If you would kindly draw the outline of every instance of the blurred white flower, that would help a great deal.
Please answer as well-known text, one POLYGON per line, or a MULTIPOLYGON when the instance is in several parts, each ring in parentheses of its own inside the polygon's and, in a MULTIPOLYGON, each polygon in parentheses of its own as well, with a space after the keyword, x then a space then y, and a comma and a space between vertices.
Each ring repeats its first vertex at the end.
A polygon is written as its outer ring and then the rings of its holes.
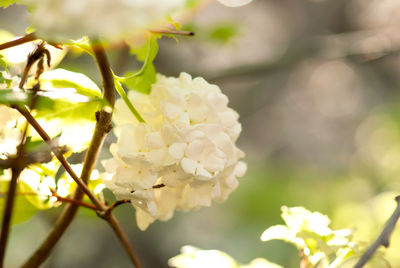
POLYGON ((120 38, 126 35, 130 35, 165 22, 168 15, 176 10, 184 7, 186 0, 117 0, 113 1, 103 0, 43 0, 39 2, 35 0, 24 0, 24 3, 32 6, 30 18, 39 35, 48 38, 55 40, 78 39, 84 36, 99 36, 109 38, 120 38))
POLYGON ((253 1, 251 0, 217 0, 221 3, 227 6, 232 7, 237 7, 245 5, 250 3, 251 2, 253 1))
POLYGON ((259 258, 253 260, 250 264, 244 265, 239 264, 230 256, 224 252, 217 250, 204 250, 188 245, 181 248, 182 253, 172 258, 168 262, 169 266, 179 268, 201 268, 205 267, 210 268, 283 268, 275 263, 270 262, 265 259, 259 258))
MULTIPOLYGON (((20 117, 19 113, 16 110, 5 105, 0 105, 0 159, 6 159, 9 155, 13 155, 16 153, 16 149, 22 137, 22 132, 17 127, 18 120, 20 117)), ((4 83, 0 83, 0 91, 7 89, 13 89, 17 88, 18 82, 18 78, 11 76, 5 72, 1 72, 1 74, 4 78, 8 80, 10 84, 4 83)))
POLYGON ((118 199, 129 199, 136 208, 138 225, 143 230, 156 219, 167 220, 171 218, 175 209, 186 211, 204 206, 210 206, 212 200, 224 201, 238 185, 237 177, 243 176, 247 166, 240 160, 245 154, 236 147, 235 143, 241 131, 237 113, 227 106, 229 100, 220 90, 218 86, 209 84, 202 78, 194 78, 184 72, 177 78, 159 75, 150 95, 130 91, 130 98, 147 123, 139 123, 121 100, 117 101, 115 109, 115 131, 118 138, 117 143, 111 145, 110 150, 114 157, 104 162, 105 170, 114 175, 104 182, 114 193, 118 199), (161 185, 162 187, 151 188, 156 185, 161 185))

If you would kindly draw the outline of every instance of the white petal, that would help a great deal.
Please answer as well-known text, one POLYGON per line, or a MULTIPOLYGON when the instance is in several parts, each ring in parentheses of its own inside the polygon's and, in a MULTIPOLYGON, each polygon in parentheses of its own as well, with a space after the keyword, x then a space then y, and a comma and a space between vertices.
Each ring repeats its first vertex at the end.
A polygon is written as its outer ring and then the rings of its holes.
POLYGON ((191 174, 195 174, 196 169, 197 165, 196 162, 191 159, 187 158, 183 158, 180 163, 183 170, 184 171, 187 173, 191 174))
POLYGON ((187 145, 184 143, 174 143, 169 147, 168 151, 171 156, 176 159, 179 159, 183 157, 185 149, 187 145))

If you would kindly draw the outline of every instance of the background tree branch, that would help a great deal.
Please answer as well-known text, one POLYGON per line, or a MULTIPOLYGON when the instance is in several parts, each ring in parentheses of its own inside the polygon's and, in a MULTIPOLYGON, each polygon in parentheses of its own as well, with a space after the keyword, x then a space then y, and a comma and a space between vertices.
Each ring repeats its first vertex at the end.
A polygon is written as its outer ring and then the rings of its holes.
POLYGON ((360 268, 364 266, 373 256, 374 254, 380 246, 384 246, 384 247, 388 248, 390 243, 390 238, 399 219, 400 215, 400 196, 397 196, 395 199, 397 203, 397 206, 391 217, 390 217, 381 233, 375 241, 367 250, 362 256, 355 266, 353 267, 356 268, 360 268))

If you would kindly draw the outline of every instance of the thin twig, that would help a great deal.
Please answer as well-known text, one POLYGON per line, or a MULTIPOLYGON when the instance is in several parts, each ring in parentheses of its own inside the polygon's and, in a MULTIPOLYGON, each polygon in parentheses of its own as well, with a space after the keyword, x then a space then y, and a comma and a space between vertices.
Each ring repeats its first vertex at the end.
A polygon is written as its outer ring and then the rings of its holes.
POLYGON ((29 123, 36 131, 41 137, 50 147, 50 148, 62 165, 66 171, 84 192, 99 210, 105 210, 106 206, 100 202, 83 181, 82 179, 78 177, 69 164, 66 160, 63 154, 56 148, 53 145, 50 137, 26 108, 19 106, 13 107, 18 110, 26 119, 29 123))
POLYGON ((179 30, 165 29, 157 29, 153 28, 155 29, 150 29, 150 32, 154 33, 163 34, 181 35, 184 36, 193 36, 196 34, 192 31, 183 31, 179 30))
MULTIPOLYGON (((38 192, 15 192, 15 195, 22 195, 35 196, 48 197, 46 198, 55 197, 59 202, 63 203, 67 203, 74 204, 79 206, 88 208, 96 211, 97 209, 94 205, 90 204, 84 202, 69 198, 60 196, 56 192, 52 192, 52 194, 51 195, 36 193, 38 192)), ((7 196, 7 192, 0 192, 0 198, 8 197, 7 196)))
MULTIPOLYGON (((104 90, 104 97, 109 103, 113 108, 115 99, 115 94, 114 79, 108 59, 104 48, 99 41, 96 41, 91 44, 98 67, 102 77, 102 81, 104 90)), ((142 267, 138 257, 135 251, 130 243, 128 238, 125 232, 123 231, 116 218, 110 213, 108 208, 102 210, 101 216, 108 222, 123 245, 132 262, 136 268, 140 268, 142 267)), ((99 118, 101 121, 101 112, 99 118)), ((111 128, 108 129, 111 130, 111 128)))
POLYGON ((35 34, 31 33, 8 42, 1 44, 0 45, 0 50, 1 50, 13 47, 29 42, 33 41, 37 39, 34 35, 35 34))
POLYGON ((355 266, 353 267, 356 268, 360 268, 362 267, 369 261, 380 246, 383 246, 387 248, 389 247, 390 239, 390 238, 399 219, 400 215, 400 196, 397 196, 395 199, 397 203, 397 206, 393 213, 385 225, 385 226, 381 233, 375 241, 367 250, 362 256, 355 266))
POLYGON ((58 198, 57 199, 57 201, 66 203, 70 203, 78 206, 82 206, 96 211, 97 209, 97 207, 91 204, 90 204, 83 202, 80 200, 71 199, 66 197, 63 197, 57 194, 57 193, 54 189, 50 188, 52 195, 50 196, 58 198))

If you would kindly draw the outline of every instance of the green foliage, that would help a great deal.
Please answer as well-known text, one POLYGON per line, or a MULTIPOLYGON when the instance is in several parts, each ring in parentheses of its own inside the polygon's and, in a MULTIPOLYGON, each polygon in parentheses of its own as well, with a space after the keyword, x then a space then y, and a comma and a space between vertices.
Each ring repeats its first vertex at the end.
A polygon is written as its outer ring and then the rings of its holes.
POLYGON ((198 6, 203 0, 186 0, 185 7, 188 9, 192 9, 198 6))
POLYGON ((17 0, 0 0, 0 7, 6 8, 11 5, 15 3, 16 3, 20 2, 17 0))
POLYGON ((125 77, 121 77, 115 76, 115 79, 120 82, 129 89, 138 91, 146 94, 150 94, 151 90, 151 85, 156 82, 156 71, 153 62, 158 52, 158 44, 157 39, 161 36, 152 34, 149 37, 145 45, 140 46, 131 48, 131 53, 136 54, 137 60, 144 62, 142 67, 139 71, 135 72, 128 72, 125 77))
MULTIPOLYGON (((27 198, 28 196, 33 200, 37 198, 37 195, 34 195, 34 191, 27 184, 22 181, 19 181, 17 186, 16 195, 13 213, 12 224, 17 224, 25 221, 31 218, 39 209, 33 205, 27 198)), ((3 196, 0 196, 0 211, 4 211, 5 199, 6 201, 5 194, 8 190, 9 184, 9 180, 0 180, 0 194, 3 196)), ((2 219, 4 213, 0 213, 0 222, 2 219)))
POLYGON ((8 74, 8 71, 9 73, 7 66, 7 65, 3 58, 5 56, 1 55, 0 56, 0 66, 4 68, 8 74))
POLYGON ((188 23, 183 26, 183 30, 195 32, 198 39, 206 42, 210 42, 215 43, 221 45, 228 43, 238 36, 240 31, 240 24, 230 21, 221 21, 209 26, 199 26, 193 23, 188 23))
POLYGON ((10 87, 11 85, 12 80, 5 78, 2 72, 0 72, 0 85, 2 84, 6 84, 7 87, 10 87))
POLYGON ((47 90, 46 95, 50 96, 54 101, 54 105, 50 107, 41 107, 37 112, 37 117, 49 120, 51 119, 74 120, 78 119, 95 120, 94 113, 106 104, 101 96, 101 92, 97 85, 85 75, 61 69, 56 69, 56 70, 44 73, 41 78, 43 88, 47 90))
POLYGON ((45 83, 49 84, 51 89, 58 89, 73 88, 78 94, 89 97, 101 97, 101 91, 97 85, 90 79, 86 76, 80 73, 77 73, 63 69, 57 69, 44 73, 41 77, 41 83, 43 83, 43 86, 46 87, 45 83))
POLYGON ((218 42, 223 44, 228 42, 238 35, 239 31, 239 28, 237 24, 227 22, 223 22, 223 23, 218 24, 209 29, 208 33, 208 37, 210 41, 218 42))
MULTIPOLYGON (((151 85, 155 83, 156 81, 156 70, 153 64, 152 63, 147 65, 144 69, 142 74, 134 78, 130 79, 128 79, 124 82, 123 82, 125 86, 129 89, 138 91, 146 94, 150 94, 151 89, 151 85)), ((134 73, 130 72, 129 72, 125 75, 130 76, 134 75, 134 73)))
MULTIPOLYGON (((7 106, 16 105, 29 105, 33 96, 32 94, 28 92, 18 91, 11 89, 2 89, 4 90, 0 90, 0 104, 9 105, 7 106)), ((46 107, 46 109, 54 107, 53 106, 53 101, 49 98, 41 96, 38 96, 37 103, 36 107, 46 107)))

